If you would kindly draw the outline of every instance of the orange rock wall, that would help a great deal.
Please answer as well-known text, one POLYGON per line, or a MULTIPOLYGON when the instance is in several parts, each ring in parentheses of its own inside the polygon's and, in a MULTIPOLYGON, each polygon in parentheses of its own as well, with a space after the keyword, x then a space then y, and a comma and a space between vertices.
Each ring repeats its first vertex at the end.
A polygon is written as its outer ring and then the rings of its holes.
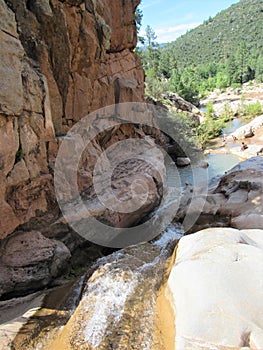
POLYGON ((0 29, 1 51, 0 71, 1 75, 0 108, 0 238, 4 238, 20 225, 56 205, 53 186, 53 167, 60 135, 68 131, 76 122, 89 113, 104 106, 117 102, 144 101, 144 74, 139 59, 133 51, 136 44, 136 30, 134 13, 139 0, 22 0, 0 0, 0 29))

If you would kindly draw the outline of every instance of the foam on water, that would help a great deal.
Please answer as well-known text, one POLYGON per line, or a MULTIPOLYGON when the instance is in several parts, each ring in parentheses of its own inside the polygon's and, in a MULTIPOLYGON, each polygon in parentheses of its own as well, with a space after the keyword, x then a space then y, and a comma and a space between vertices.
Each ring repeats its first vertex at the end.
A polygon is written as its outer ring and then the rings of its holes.
MULTIPOLYGON (((135 258, 128 251, 122 250, 114 253, 110 256, 99 259, 97 273, 90 282, 82 301, 84 303, 86 312, 92 315, 85 324, 84 333, 85 341, 95 348, 101 345, 101 343, 107 335, 110 335, 111 331, 121 320, 125 308, 125 304, 134 293, 136 289, 148 273, 147 271, 155 271, 155 267, 159 266, 160 262, 167 257, 168 252, 167 248, 169 244, 180 239, 184 235, 180 226, 169 225, 160 238, 151 244, 159 248, 160 254, 154 257, 152 261, 146 262, 132 270, 128 268, 123 269, 122 262, 130 258, 135 258)), ((151 339, 144 339, 144 349, 150 349, 151 343, 151 339)), ((152 307, 150 305, 154 305, 154 300, 149 300, 149 312, 152 312, 152 307)), ((158 274, 158 267, 155 272, 158 274)), ((154 279, 152 282, 154 286, 154 279)))
POLYGON ((91 312, 92 309, 93 316, 88 321, 85 328, 85 341, 94 347, 99 346, 105 335, 110 322, 118 323, 123 315, 124 307, 127 297, 132 294, 137 283, 134 273, 129 278, 115 275, 113 279, 111 275, 104 275, 97 280, 95 284, 92 283, 91 288, 86 291, 89 295, 88 301, 93 300, 92 306, 89 301, 86 306, 87 312, 91 312))
POLYGON ((161 247, 165 247, 171 242, 173 242, 180 239, 183 235, 183 231, 182 230, 179 226, 175 226, 171 224, 167 228, 158 240, 157 240, 152 244, 161 247))

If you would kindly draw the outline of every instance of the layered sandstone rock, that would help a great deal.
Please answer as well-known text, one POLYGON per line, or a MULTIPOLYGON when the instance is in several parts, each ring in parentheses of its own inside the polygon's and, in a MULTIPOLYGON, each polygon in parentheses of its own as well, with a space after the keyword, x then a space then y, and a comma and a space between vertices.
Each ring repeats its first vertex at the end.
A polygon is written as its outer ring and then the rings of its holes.
MULTIPOLYGON (((136 30, 134 15, 138 0, 128 1, 93 0, 83 1, 76 0, 28 1, 0 0, 1 14, 0 30, 1 40, 1 79, 2 87, 0 97, 0 238, 4 238, 18 226, 56 206, 53 185, 53 167, 59 144, 59 136, 63 135, 77 122, 86 115, 102 106, 122 102, 143 101, 144 75, 138 58, 133 51, 136 44, 136 30)), ((131 128, 126 128, 124 137, 129 137, 132 132, 131 128)), ((94 159, 90 158, 87 162, 91 169, 94 164, 94 159)), ((86 179, 91 176, 88 168, 86 179)))
POLYGON ((262 318, 263 310, 262 306, 263 290, 263 231, 249 229, 240 231, 232 228, 211 228, 183 237, 178 244, 175 262, 168 280, 168 287, 166 291, 174 310, 176 335, 174 342, 176 348, 181 350, 188 349, 198 350, 205 349, 263 349, 263 322, 262 318))

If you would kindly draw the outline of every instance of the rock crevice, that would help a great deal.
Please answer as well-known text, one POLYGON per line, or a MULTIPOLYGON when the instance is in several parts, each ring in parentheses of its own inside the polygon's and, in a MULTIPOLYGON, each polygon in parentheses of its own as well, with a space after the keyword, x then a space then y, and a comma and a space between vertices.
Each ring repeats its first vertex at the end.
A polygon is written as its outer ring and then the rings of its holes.
MULTIPOLYGON (((139 1, 118 0, 113 2, 109 0, 97 1, 61 1, 57 0, 47 1, 28 1, 0 0, 1 13, 0 32, 2 44, 1 49, 2 58, 0 68, 2 84, 0 101, 0 238, 4 238, 16 228, 38 215, 47 211, 54 205, 53 172, 54 163, 60 142, 60 136, 65 135, 70 128, 81 119, 93 111, 116 102, 142 102, 144 98, 144 74, 139 59, 133 51, 136 44, 136 28, 134 14, 139 1)), ((126 136, 133 134, 132 127, 125 130, 126 136)), ((93 160, 90 158, 88 162, 91 170, 93 160)))

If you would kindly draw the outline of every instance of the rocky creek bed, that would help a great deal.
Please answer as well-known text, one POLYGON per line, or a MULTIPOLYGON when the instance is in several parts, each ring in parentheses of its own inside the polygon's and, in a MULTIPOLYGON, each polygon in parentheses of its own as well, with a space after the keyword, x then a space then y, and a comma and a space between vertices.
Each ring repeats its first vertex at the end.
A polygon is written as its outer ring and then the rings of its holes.
POLYGON ((26 297, 2 303, 2 308, 6 316, 2 320, 3 324, 1 328, 2 349, 96 349, 135 349, 139 348, 151 349, 153 345, 157 349, 161 349, 159 344, 163 344, 162 333, 156 331, 156 316, 154 311, 160 303, 157 301, 160 288, 167 280, 168 276, 167 272, 170 265, 175 244, 182 235, 181 229, 171 225, 160 238, 151 243, 146 243, 121 250, 107 257, 100 259, 97 263, 97 269, 89 279, 84 276, 73 284, 60 287, 45 293, 39 293, 26 297))
MULTIPOLYGON (((174 250, 176 243, 182 234, 182 227, 171 226, 157 241, 126 248, 99 260, 93 274, 89 277, 85 275, 73 284, 55 289, 44 294, 40 293, 17 300, 2 302, 1 308, 6 316, 1 327, 2 349, 176 349, 262 349, 263 329, 262 319, 263 255, 263 195, 263 157, 258 156, 242 162, 222 176, 217 184, 211 188, 206 197, 204 206, 192 234, 181 239, 174 250)), ((182 221, 189 206, 190 191, 186 192, 178 215, 174 222, 182 221)), ((191 208, 193 214, 198 209, 202 194, 192 199, 195 203, 191 208)))
POLYGON ((208 146, 205 152, 207 154, 231 154, 241 160, 247 159, 257 155, 263 147, 263 115, 261 115, 247 122, 241 119, 238 119, 238 124, 235 120, 229 123, 228 122, 229 132, 227 129, 224 133, 225 141, 224 143, 222 137, 212 140, 208 146), (243 142, 248 146, 246 150, 241 150, 242 142, 243 142), (252 136, 248 137, 250 132, 252 132, 252 136))
MULTIPOLYGON (((0 302, 1 316, 0 334, 1 338, 0 350, 13 349, 17 350, 30 349, 48 350, 63 349, 150 349, 154 350, 193 349, 263 349, 262 299, 263 281, 263 156, 249 157, 259 150, 262 139, 262 115, 240 129, 232 129, 227 136, 227 146, 219 147, 221 139, 216 140, 206 156, 209 166, 209 178, 222 173, 211 181, 208 193, 204 195, 201 190, 194 193, 188 173, 191 166, 178 170, 185 182, 189 181, 183 193, 173 224, 155 241, 123 249, 98 260, 90 270, 76 279, 57 287, 25 296, 0 302), (244 131, 252 125, 255 136, 250 139, 248 150, 236 153, 237 143, 233 143, 232 133, 238 136, 240 142, 244 131), (186 215, 198 216, 195 225, 187 232, 178 223, 183 222, 186 215), (240 158, 248 159, 239 163, 240 158), (182 238, 185 233, 193 233, 182 238)), ((41 264, 44 270, 39 270, 33 283, 43 283, 43 287, 47 284, 42 277, 50 263, 54 273, 66 263, 70 255, 69 250, 57 241, 50 240, 35 232, 35 261, 41 264)), ((23 250, 27 245, 27 235, 22 232, 9 242, 16 252, 23 235, 23 250)), ((26 260, 21 267, 24 271, 25 281, 20 280, 22 291, 28 273, 26 260)), ((18 268, 12 268, 9 273, 15 274, 18 268)), ((12 278, 4 284, 6 289, 11 282, 12 278)))
MULTIPOLYGON (((46 349, 104 349, 139 349, 167 350, 174 349, 262 349, 262 198, 262 157, 258 156, 240 164, 215 181, 206 195, 189 184, 182 194, 178 211, 171 226, 155 242, 143 243, 115 252, 85 242, 73 232, 59 213, 53 183, 55 162, 61 142, 66 133, 84 117, 103 106, 127 102, 144 102, 144 72, 135 51, 137 33, 134 13, 139 1, 77 1, 46 1, 1 1, 2 20, 0 27, 2 41, 1 60, 2 86, 0 101, 0 296, 0 350, 46 349), (176 225, 183 223, 186 214, 200 217, 192 229, 193 234, 178 241, 185 229, 176 225), (86 263, 78 279, 59 279, 69 264, 77 266, 86 263), (208 231, 197 233, 206 227, 208 231)), ((162 145, 165 140, 157 129, 149 133, 137 125, 121 125, 112 132, 103 132, 94 139, 87 150, 83 164, 80 168, 80 188, 88 190, 96 160, 112 143, 132 138, 138 140, 152 135, 162 145)), ((119 193, 132 182, 135 176, 147 175, 151 196, 146 204, 144 215, 151 213, 162 197, 160 182, 153 172, 139 162, 125 162, 119 169, 119 175, 125 180, 119 193)), ((130 225, 140 222, 141 216, 115 215, 98 207, 97 214, 113 224, 130 225)), ((176 95, 168 96, 176 111, 190 111, 197 122, 205 116, 176 95)), ((258 99, 263 93, 246 91, 246 98, 258 99)), ((232 95, 228 90, 223 103, 232 95)), ((252 146, 243 154, 247 159, 252 146)), ((100 119, 101 125, 106 125, 106 120, 100 119)), ((242 99, 240 90, 237 103, 242 99)))

